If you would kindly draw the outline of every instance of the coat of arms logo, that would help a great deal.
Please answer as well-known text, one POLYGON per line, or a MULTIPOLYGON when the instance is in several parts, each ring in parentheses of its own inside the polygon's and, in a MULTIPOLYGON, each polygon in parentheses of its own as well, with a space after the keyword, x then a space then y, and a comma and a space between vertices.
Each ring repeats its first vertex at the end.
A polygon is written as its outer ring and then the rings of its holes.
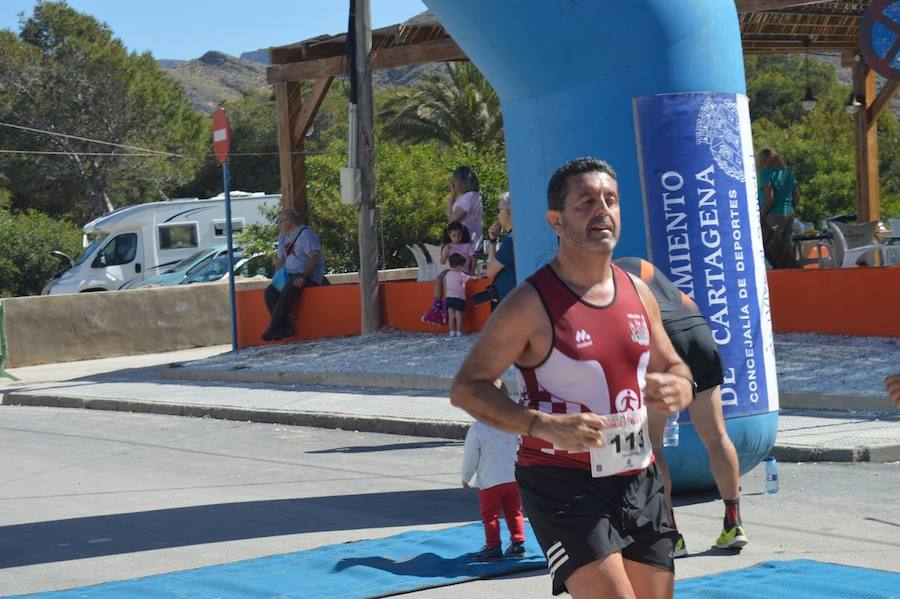
POLYGON ((742 183, 745 179, 740 140, 740 127, 736 103, 731 99, 707 97, 701 107, 697 118, 695 132, 696 143, 707 145, 713 158, 721 171, 742 183))

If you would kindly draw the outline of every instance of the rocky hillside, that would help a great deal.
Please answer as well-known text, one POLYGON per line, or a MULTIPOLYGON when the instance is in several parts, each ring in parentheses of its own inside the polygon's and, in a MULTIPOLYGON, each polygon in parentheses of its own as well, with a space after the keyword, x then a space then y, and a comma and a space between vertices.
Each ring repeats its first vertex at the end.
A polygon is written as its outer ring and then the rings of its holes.
POLYGON ((192 104, 201 112, 211 114, 222 100, 234 100, 240 98, 242 91, 251 88, 268 89, 265 78, 265 65, 237 58, 220 52, 210 51, 197 59, 186 61, 162 60, 158 61, 170 76, 182 84, 192 104))
MULTIPOLYGON (((245 52, 238 58, 216 51, 209 51, 199 58, 190 61, 166 59, 161 59, 157 61, 167 74, 182 84, 192 104, 201 112, 211 114, 222 100, 233 100, 239 98, 243 90, 251 88, 268 89, 265 78, 266 61, 268 56, 268 50, 259 50, 252 52, 245 52)), ((375 71, 372 85, 377 89, 398 85, 409 85, 415 83, 424 73, 435 72, 444 72, 445 66, 438 64, 425 64, 375 71)))

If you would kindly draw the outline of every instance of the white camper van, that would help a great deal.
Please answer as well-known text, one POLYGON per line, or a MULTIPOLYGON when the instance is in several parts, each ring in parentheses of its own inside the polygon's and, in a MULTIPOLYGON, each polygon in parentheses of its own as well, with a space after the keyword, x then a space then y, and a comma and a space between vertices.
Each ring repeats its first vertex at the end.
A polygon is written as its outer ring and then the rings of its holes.
MULTIPOLYGON (((75 260, 58 253, 70 266, 54 276, 41 292, 46 295, 111 290, 116 290, 128 283, 138 282, 157 276, 176 263, 200 250, 226 242, 225 196, 221 195, 207 199, 181 199, 128 206, 98 218, 84 226, 84 250, 75 260)), ((261 206, 272 207, 279 205, 280 195, 231 191, 232 229, 236 233, 249 224, 264 222, 265 217, 260 210, 261 206)))

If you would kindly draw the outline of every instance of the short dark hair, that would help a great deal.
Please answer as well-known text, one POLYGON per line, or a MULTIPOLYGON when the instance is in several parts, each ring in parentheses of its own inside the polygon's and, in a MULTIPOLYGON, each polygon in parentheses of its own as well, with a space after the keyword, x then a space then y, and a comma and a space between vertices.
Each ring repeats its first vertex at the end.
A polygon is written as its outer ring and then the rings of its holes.
POLYGON ((559 211, 563 209, 569 178, 579 174, 593 172, 605 173, 617 181, 616 171, 606 161, 591 157, 580 157, 567 162, 557 169, 552 176, 548 185, 547 195, 548 201, 548 209, 559 211))
POLYGON ((461 254, 457 253, 454 253, 449 256, 449 263, 451 267, 456 267, 465 265, 467 262, 467 258, 461 254))

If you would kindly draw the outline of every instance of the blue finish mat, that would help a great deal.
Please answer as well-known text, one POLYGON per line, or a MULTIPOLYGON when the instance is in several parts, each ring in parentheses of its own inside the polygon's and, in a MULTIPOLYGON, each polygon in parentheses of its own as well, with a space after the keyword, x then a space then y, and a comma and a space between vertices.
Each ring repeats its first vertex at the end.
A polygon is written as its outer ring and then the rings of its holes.
POLYGON ((470 556, 484 544, 483 526, 479 523, 431 531, 413 531, 385 538, 325 546, 314 549, 177 572, 54 592, 26 595, 30 598, 153 598, 179 596, 232 598, 265 597, 333 597, 337 598, 374 597, 545 568, 546 562, 530 528, 526 522, 526 557, 488 562, 472 562, 470 556))
POLYGON ((900 598, 900 573, 805 560, 765 562, 750 568, 684 580, 677 582, 675 596, 679 599, 757 599, 761 597, 782 597, 794 599, 842 599, 851 597, 855 599, 879 599, 900 598))

